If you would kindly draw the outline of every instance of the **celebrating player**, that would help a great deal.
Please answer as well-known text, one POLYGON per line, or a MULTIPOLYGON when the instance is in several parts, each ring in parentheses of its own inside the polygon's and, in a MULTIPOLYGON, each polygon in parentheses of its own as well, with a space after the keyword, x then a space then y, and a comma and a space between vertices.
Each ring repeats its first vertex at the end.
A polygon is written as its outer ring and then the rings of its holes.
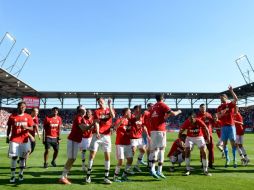
POLYGON ((65 162, 64 170, 63 170, 61 178, 59 180, 60 183, 66 184, 70 184, 72 183, 68 180, 67 176, 75 161, 77 157, 80 142, 82 141, 83 131, 90 129, 92 125, 89 124, 90 121, 85 119, 84 117, 86 113, 86 110, 84 106, 80 105, 77 108, 77 114, 73 122, 71 133, 69 134, 67 144, 67 151, 68 159, 66 163, 65 162))
POLYGON ((133 159, 133 154, 130 139, 130 131, 129 120, 131 117, 131 110, 128 108, 126 108, 122 110, 122 117, 116 120, 115 125, 114 124, 116 131, 116 143, 115 141, 116 147, 116 157, 117 161, 118 161, 115 169, 114 178, 113 177, 114 182, 128 181, 127 175, 131 166, 133 159), (118 177, 120 172, 121 167, 123 164, 125 157, 127 161, 125 169, 123 173, 122 178, 120 181, 118 177))
POLYGON ((213 115, 213 120, 212 125, 213 129, 215 129, 219 140, 218 141, 216 145, 216 146, 222 154, 222 158, 226 157, 225 156, 223 146, 223 141, 221 139, 221 128, 222 124, 220 120, 218 119, 218 115, 219 114, 215 113, 213 115))
POLYGON ((152 108, 150 112, 151 112, 151 147, 150 152, 149 159, 151 162, 151 167, 150 172, 153 177, 158 178, 165 178, 164 174, 162 172, 162 168, 164 160, 164 155, 166 144, 166 126, 165 119, 166 119, 171 116, 175 116, 181 113, 181 110, 176 111, 172 111, 163 101, 165 97, 161 94, 159 94, 155 96, 155 98, 157 102, 152 108), (156 162, 159 157, 158 164, 158 169, 156 173, 155 169, 155 162, 156 162))
POLYGON ((38 108, 33 108, 31 113, 31 117, 32 117, 34 123, 33 128, 33 130, 31 131, 29 131, 29 137, 31 145, 31 151, 30 155, 34 150, 36 145, 36 141, 35 134, 37 134, 40 141, 41 137, 39 133, 39 122, 38 115, 39 111, 38 108))
MULTIPOLYGON (((205 134, 207 133, 203 132, 203 133, 206 143, 208 138, 209 138, 209 145, 207 142, 206 146, 208 150, 208 161, 209 161, 208 165, 210 169, 214 169, 213 162, 214 164, 214 146, 212 134, 212 124, 213 120, 212 115, 208 112, 206 110, 206 106, 203 104, 202 103, 199 107, 199 113, 197 114, 197 118, 201 119, 206 125, 209 131, 210 136, 206 136, 205 134)), ((202 158, 201 159, 202 161, 202 158)))
POLYGON ((186 134, 181 134, 179 138, 174 141, 169 152, 167 156, 172 165, 170 168, 170 171, 173 172, 174 170, 174 165, 177 164, 181 165, 181 164, 185 159, 185 146, 186 134))
POLYGON ((53 107, 55 108, 52 108, 52 113, 51 115, 46 117, 44 121, 43 128, 44 128, 43 133, 43 144, 45 145, 44 160, 44 168, 48 169, 48 158, 50 147, 52 146, 54 150, 53 157, 51 164, 54 167, 56 167, 56 163, 55 161, 57 157, 59 149, 60 135, 61 128, 62 124, 62 120, 60 116, 58 116, 59 110, 57 107, 53 107))
MULTIPOLYGON (((80 146, 82 162, 82 169, 83 171, 87 171, 86 165, 85 160, 86 162, 86 151, 89 150, 90 145, 92 138, 92 128, 93 130, 92 126, 89 130, 85 130, 83 133, 82 142, 81 140, 80 146)), ((91 110, 87 110, 85 117, 85 119, 89 125, 93 126, 94 122, 94 118, 93 117, 92 112, 91 110)))
MULTIPOLYGON (((179 134, 179 138, 180 138, 184 131, 187 130, 187 137, 185 143, 186 148, 185 149, 186 174, 185 172, 186 176, 190 175, 190 155, 194 145, 196 144, 200 150, 202 157, 202 161, 204 173, 204 175, 208 176, 212 176, 211 175, 208 171, 208 160, 206 154, 206 144, 205 140, 203 136, 203 132, 201 131, 204 131, 206 136, 208 137, 210 136, 209 131, 207 127, 204 122, 200 119, 196 118, 196 114, 192 113, 189 117, 183 124, 180 129, 179 134)), ((209 143, 209 137, 206 142, 209 143)))
POLYGON ((145 132, 149 138, 146 127, 144 126, 144 122, 143 117, 141 111, 141 105, 137 105, 135 106, 134 107, 134 112, 132 116, 129 120, 130 128, 130 139, 133 153, 134 155, 138 147, 139 151, 139 154, 136 165, 134 167, 138 172, 142 172, 139 166, 141 164, 146 165, 143 163, 143 159, 145 152, 145 145, 142 136, 143 131, 145 131, 145 132))
POLYGON ((19 181, 23 181, 23 174, 25 166, 25 160, 31 150, 31 146, 29 140, 29 130, 33 130, 33 121, 32 117, 28 114, 25 113, 26 107, 26 103, 24 102, 19 102, 17 106, 17 113, 10 115, 7 125, 8 125, 6 142, 9 143, 9 150, 8 154, 11 160, 11 176, 10 181, 11 183, 15 183, 16 178, 15 177, 15 173, 17 161, 18 156, 20 161, 19 164, 20 164, 19 181))
POLYGON ((230 162, 230 157, 229 159, 227 144, 228 140, 230 140, 231 145, 232 149, 233 159, 233 167, 235 168, 237 167, 236 156, 236 146, 235 142, 236 138, 236 132, 234 118, 234 111, 236 104, 236 103, 238 100, 237 96, 234 92, 232 86, 229 86, 229 90, 232 96, 233 96, 233 100, 231 101, 229 101, 227 96, 226 94, 222 94, 220 97, 221 101, 221 105, 217 108, 218 117, 221 121, 222 123, 221 134, 221 138, 223 142, 223 146, 226 159, 225 167, 228 167, 230 162))
POLYGON ((240 114, 238 106, 236 106, 235 109, 234 119, 235 123, 236 131, 236 144, 238 152, 241 158, 241 161, 243 165, 247 165, 249 163, 249 159, 247 155, 246 151, 243 145, 244 138, 244 134, 243 119, 241 114, 240 114))
POLYGON ((104 152, 105 164, 105 172, 104 183, 109 184, 113 183, 109 180, 110 159, 111 145, 111 133, 112 119, 115 118, 115 112, 112 106, 112 101, 109 97, 108 102, 108 107, 106 107, 104 98, 98 98, 97 101, 100 107, 96 110, 95 111, 94 115, 95 127, 95 131, 92 137, 92 140, 90 146, 90 155, 89 159, 87 172, 86 183, 91 183, 91 172, 94 158, 95 158, 97 152, 100 145, 102 146, 104 152))

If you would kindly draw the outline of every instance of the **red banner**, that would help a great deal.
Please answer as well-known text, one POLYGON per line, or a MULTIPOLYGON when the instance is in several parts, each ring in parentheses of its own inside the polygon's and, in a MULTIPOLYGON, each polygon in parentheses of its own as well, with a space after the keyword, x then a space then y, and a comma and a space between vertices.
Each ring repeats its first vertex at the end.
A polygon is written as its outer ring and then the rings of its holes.
POLYGON ((29 108, 39 108, 40 104, 40 99, 36 97, 26 96, 22 98, 24 99, 22 100, 26 103, 26 107, 29 108))

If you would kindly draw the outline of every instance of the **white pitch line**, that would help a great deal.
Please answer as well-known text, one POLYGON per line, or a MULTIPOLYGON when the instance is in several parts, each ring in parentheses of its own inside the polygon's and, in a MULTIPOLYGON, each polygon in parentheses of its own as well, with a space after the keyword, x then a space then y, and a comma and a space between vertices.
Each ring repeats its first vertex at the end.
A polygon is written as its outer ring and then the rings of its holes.
POLYGON ((0 149, 4 149, 9 147, 7 146, 5 147, 0 147, 0 149))

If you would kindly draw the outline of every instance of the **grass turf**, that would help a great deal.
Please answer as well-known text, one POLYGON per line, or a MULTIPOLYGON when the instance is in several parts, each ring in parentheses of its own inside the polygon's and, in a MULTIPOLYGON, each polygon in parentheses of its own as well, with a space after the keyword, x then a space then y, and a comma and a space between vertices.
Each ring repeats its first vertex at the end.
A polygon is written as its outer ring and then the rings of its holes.
MULTIPOLYGON (((191 164, 196 170, 189 176, 182 176, 185 169, 183 162, 182 167, 176 167, 176 172, 169 172, 169 168, 170 164, 166 156, 174 139, 176 138, 177 134, 175 133, 167 133, 168 139, 165 157, 165 163, 163 168, 164 174, 168 178, 161 180, 157 180, 148 175, 146 167, 140 167, 144 172, 130 176, 131 182, 115 183, 108 185, 103 184, 104 170, 104 163, 103 154, 100 150, 95 158, 92 176, 92 184, 84 184, 84 174, 81 170, 81 159, 80 153, 69 175, 72 185, 64 185, 57 183, 62 171, 63 166, 66 161, 66 140, 67 136, 63 135, 57 162, 57 168, 51 167, 47 169, 43 169, 43 158, 44 148, 41 142, 37 138, 37 145, 34 152, 27 162, 27 168, 24 173, 24 181, 13 184, 9 184, 10 172, 10 160, 7 156, 8 144, 5 144, 5 138, 0 138, 0 188, 6 190, 14 188, 12 187, 17 187, 21 190, 30 189, 37 190, 41 189, 46 190, 58 190, 69 189, 74 190, 83 188, 91 190, 104 189, 122 189, 126 190, 143 189, 149 190, 150 189, 158 189, 162 190, 167 189, 173 190, 174 189, 180 190, 183 189, 194 190, 203 189, 224 189, 238 189, 252 189, 254 185, 254 172, 252 162, 246 167, 240 165, 240 160, 238 155, 238 166, 236 169, 232 167, 232 161, 230 167, 224 169, 225 160, 221 158, 221 153, 215 148, 215 170, 210 170, 212 177, 203 176, 201 166, 200 168, 199 153, 197 147, 195 147, 191 157, 191 164)), ((254 159, 254 151, 252 147, 253 138, 253 134, 245 134, 245 146, 249 157, 251 161, 254 159)), ((113 176, 116 162, 115 155, 115 146, 113 145, 113 149, 111 155, 111 165, 110 176, 113 176)), ((51 160, 53 150, 50 151, 49 164, 51 160)), ((217 142, 217 138, 214 133, 215 144, 217 142)), ((114 142, 115 136, 112 136, 112 142, 114 142)), ((231 158, 232 156, 231 151, 229 151, 231 158)), ((136 155, 133 162, 136 162, 136 155)), ((15 173, 18 173, 18 168, 15 173)))

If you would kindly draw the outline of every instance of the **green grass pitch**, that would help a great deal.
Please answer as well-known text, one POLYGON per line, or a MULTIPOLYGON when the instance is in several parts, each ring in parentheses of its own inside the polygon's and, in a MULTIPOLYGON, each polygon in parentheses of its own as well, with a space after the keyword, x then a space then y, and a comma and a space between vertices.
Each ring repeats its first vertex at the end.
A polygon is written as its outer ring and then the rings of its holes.
MULTIPOLYGON (((84 174, 81 169, 81 162, 80 153, 69 175, 72 185, 63 185, 58 183, 66 158, 66 135, 62 135, 62 140, 56 168, 50 167, 47 169, 42 168, 43 162, 43 156, 44 148, 41 142, 37 138, 37 145, 35 151, 31 156, 27 162, 27 168, 24 173, 24 181, 20 183, 12 184, 9 183, 10 173, 10 160, 7 156, 8 144, 5 144, 5 138, 0 138, 0 190, 6 190, 13 189, 16 187, 21 190, 29 190, 27 189, 37 190, 41 189, 46 190, 57 190, 72 189, 70 190, 83 189, 95 190, 103 189, 130 190, 134 189, 157 190, 175 189, 179 190, 186 189, 191 190, 206 189, 223 190, 228 189, 232 190, 235 189, 239 190, 242 189, 246 190, 254 188, 254 170, 252 162, 254 159, 253 139, 253 134, 245 134, 245 146, 251 162, 247 167, 241 166, 240 160, 238 155, 238 168, 233 168, 232 165, 228 168, 224 168, 224 161, 221 157, 221 153, 215 148, 215 170, 210 170, 213 176, 209 177, 202 175, 199 159, 199 153, 196 146, 191 157, 191 164, 196 170, 189 176, 182 176, 185 169, 185 164, 183 163, 181 167, 177 167, 175 172, 169 172, 169 163, 166 157, 163 170, 167 178, 163 180, 157 180, 148 175, 147 169, 144 167, 140 167, 144 172, 130 176, 131 182, 115 183, 108 185, 103 184, 104 168, 103 152, 99 151, 94 162, 94 165, 92 175, 92 184, 84 184, 84 174)), ((115 138, 113 134, 112 139, 113 149, 111 155, 111 165, 110 176, 113 176, 116 162, 115 155, 115 148, 114 144, 115 138)), ((168 133, 167 146, 165 156, 168 152, 173 141, 176 137, 178 133, 168 133)), ((230 157, 232 157, 231 148, 229 148, 230 157)), ((216 134, 214 134, 215 142, 217 142, 216 134)), ((50 152, 50 160, 52 157, 52 149, 50 152)), ((136 163, 136 154, 134 161, 136 163)))

